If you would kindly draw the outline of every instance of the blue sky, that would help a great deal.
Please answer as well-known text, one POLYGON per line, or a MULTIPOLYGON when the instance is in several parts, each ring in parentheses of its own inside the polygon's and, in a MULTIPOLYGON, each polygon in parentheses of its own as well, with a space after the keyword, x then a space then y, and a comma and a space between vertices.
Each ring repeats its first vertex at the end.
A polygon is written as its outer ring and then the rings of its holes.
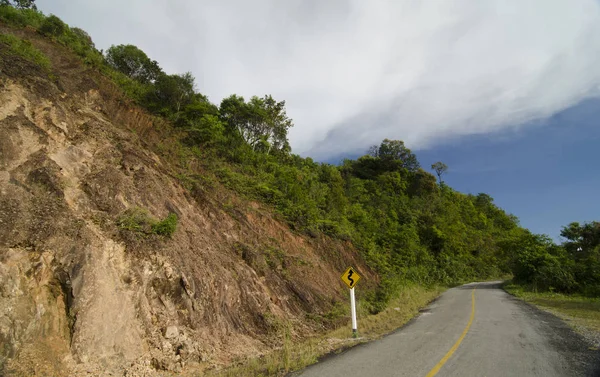
POLYGON ((548 234, 557 240, 562 226, 574 221, 600 220, 600 100, 588 100, 557 114, 545 121, 539 121, 529 127, 523 127, 517 132, 464 137, 424 150, 415 151, 423 167, 428 167, 434 162, 443 160, 450 168, 444 180, 455 189, 467 193, 488 193, 495 199, 495 203, 507 211, 519 217, 521 224, 536 233, 548 234))

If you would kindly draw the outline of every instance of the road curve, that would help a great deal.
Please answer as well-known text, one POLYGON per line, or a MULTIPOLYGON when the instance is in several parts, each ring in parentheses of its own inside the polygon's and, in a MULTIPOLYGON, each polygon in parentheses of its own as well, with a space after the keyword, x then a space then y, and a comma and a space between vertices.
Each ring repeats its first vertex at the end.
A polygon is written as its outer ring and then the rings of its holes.
POLYGON ((469 377, 521 376, 559 377, 580 376, 600 376, 600 352, 591 350, 582 337, 575 333, 561 320, 513 297, 500 288, 500 282, 473 283, 451 289, 445 293, 405 327, 379 340, 355 347, 339 355, 332 356, 294 375, 304 377, 321 376, 334 377, 381 376, 440 377, 444 376, 469 377))

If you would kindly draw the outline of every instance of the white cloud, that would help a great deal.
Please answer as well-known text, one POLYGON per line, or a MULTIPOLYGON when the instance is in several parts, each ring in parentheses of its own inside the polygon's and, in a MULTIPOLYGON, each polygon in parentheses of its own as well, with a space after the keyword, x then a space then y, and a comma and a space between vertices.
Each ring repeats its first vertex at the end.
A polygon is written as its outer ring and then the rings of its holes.
POLYGON ((361 151, 387 137, 405 140, 412 149, 423 148, 452 137, 511 129, 531 120, 544 118, 600 92, 600 4, 594 0, 381 1, 293 0, 135 1, 98 0, 94 1, 38 0, 40 8, 87 30, 101 49, 120 43, 135 43, 170 72, 193 71, 201 91, 218 103, 222 97, 235 93, 246 96, 268 94, 287 101, 288 114, 296 123, 289 136, 295 152, 322 158, 344 153, 361 151))

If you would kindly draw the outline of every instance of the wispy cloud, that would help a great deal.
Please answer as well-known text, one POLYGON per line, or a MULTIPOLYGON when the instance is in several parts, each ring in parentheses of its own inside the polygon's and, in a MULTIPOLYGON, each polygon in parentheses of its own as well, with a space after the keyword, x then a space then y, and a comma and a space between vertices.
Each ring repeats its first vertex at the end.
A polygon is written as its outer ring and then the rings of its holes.
POLYGON ((411 148, 423 148, 448 138, 506 130, 536 119, 543 119, 582 100, 600 94, 600 4, 594 0, 385 1, 299 0, 226 1, 104 0, 75 2, 64 0, 38 0, 40 7, 88 30, 101 49, 117 43, 135 43, 169 71, 192 71, 198 79, 199 89, 215 102, 232 93, 248 96, 268 93, 287 102, 288 114, 296 121, 290 137, 295 152, 321 158, 361 151, 387 137, 405 140, 411 148))

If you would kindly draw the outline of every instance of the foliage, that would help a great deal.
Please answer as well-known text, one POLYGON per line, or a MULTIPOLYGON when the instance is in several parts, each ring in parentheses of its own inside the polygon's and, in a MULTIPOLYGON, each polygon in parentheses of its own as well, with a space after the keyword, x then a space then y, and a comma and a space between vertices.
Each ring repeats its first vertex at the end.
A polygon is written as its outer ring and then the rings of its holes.
POLYGON ((131 45, 120 45, 116 46, 112 45, 106 52, 106 61, 109 66, 122 73, 128 77, 138 81, 143 84, 145 84, 156 81, 159 76, 163 73, 157 62, 151 59, 141 50, 135 46, 131 45))
POLYGON ((173 120, 177 121, 180 115, 180 111, 193 103, 196 98, 195 93, 195 80, 192 74, 188 72, 180 75, 176 74, 172 75, 162 74, 158 76, 154 84, 150 88, 144 101, 145 106, 150 110, 173 120))
POLYGON ((448 170, 448 166, 442 162, 437 162, 431 165, 431 169, 435 171, 438 177, 440 184, 442 184, 442 180, 441 176, 448 170))
POLYGON ((555 244, 545 236, 534 235, 524 230, 515 237, 505 242, 504 248, 512 251, 512 269, 515 283, 530 287, 537 292, 557 292, 572 293, 576 292, 590 296, 600 297, 600 222, 591 222, 581 225, 577 223, 572 223, 562 229, 561 235, 566 240, 560 245, 555 244))
POLYGON ((600 297, 600 222, 593 221, 582 225, 576 222, 570 224, 561 230, 561 235, 565 240, 562 246, 565 251, 567 256, 573 265, 573 271, 574 277, 580 286, 580 292, 590 295, 600 297))
POLYGON ((405 145, 403 141, 397 140, 384 139, 382 143, 378 146, 372 146, 369 151, 370 155, 379 159, 384 167, 385 166, 387 171, 396 169, 400 167, 404 168, 410 171, 415 171, 419 169, 420 165, 415 155, 405 145))
POLYGON ((152 227, 154 225, 155 221, 150 215, 147 210, 137 207, 132 208, 128 209, 118 218, 117 222, 117 226, 122 230, 136 233, 147 234, 151 233, 152 227))
POLYGON ((21 39, 15 36, 8 34, 0 34, 0 42, 5 44, 9 46, 11 52, 29 61, 38 65, 47 70, 50 68, 50 62, 48 58, 40 51, 33 46, 30 41, 21 39))
POLYGON ((17 7, 7 5, 7 1, 2 2, 4 3, 0 3, 0 20, 5 23, 9 25, 21 27, 28 26, 28 25, 37 28, 41 25, 45 18, 43 14, 32 8, 21 9, 15 8, 17 7))
POLYGON ((71 28, 56 16, 52 15, 47 17, 33 7, 29 8, 20 8, 13 6, 0 5, 0 20, 9 25, 20 27, 29 26, 38 30, 40 34, 53 39, 63 45, 68 47, 84 60, 85 63, 97 68, 102 68, 104 64, 104 58, 100 52, 96 50, 93 42, 90 36, 84 30, 77 28, 71 28))
POLYGON ((509 249, 514 253, 512 264, 512 270, 515 282, 523 284, 530 284, 534 289, 544 291, 549 290, 572 291, 575 286, 575 282, 572 272, 572 268, 569 264, 563 249, 555 246, 550 239, 544 236, 535 235, 528 232, 524 232, 517 238, 510 241, 509 249))
POLYGON ((165 219, 159 221, 152 217, 147 210, 139 207, 132 207, 121 214, 117 220, 117 225, 120 230, 141 236, 147 236, 153 234, 168 237, 172 236, 176 229, 178 220, 176 215, 172 213, 168 215, 165 219))
POLYGON ((0 0, 0 6, 12 6, 18 9, 26 9, 37 10, 37 8, 35 4, 35 0, 0 0))
POLYGON ((164 219, 152 225, 152 232, 158 235, 169 237, 171 237, 176 230, 178 218, 175 213, 171 213, 164 219))
POLYGON ((39 32, 43 35, 49 37, 54 37, 59 38, 63 37, 68 29, 68 26, 58 17, 54 15, 50 15, 43 21, 39 28, 39 32))
POLYGON ((230 132, 239 137, 255 151, 263 152, 268 154, 272 152, 279 152, 285 154, 289 153, 290 147, 287 138, 287 132, 293 125, 292 121, 287 116, 285 110, 285 101, 277 102, 269 95, 265 95, 262 99, 254 95, 247 104, 242 96, 233 95, 221 101, 220 112, 223 121, 228 125, 230 132))

